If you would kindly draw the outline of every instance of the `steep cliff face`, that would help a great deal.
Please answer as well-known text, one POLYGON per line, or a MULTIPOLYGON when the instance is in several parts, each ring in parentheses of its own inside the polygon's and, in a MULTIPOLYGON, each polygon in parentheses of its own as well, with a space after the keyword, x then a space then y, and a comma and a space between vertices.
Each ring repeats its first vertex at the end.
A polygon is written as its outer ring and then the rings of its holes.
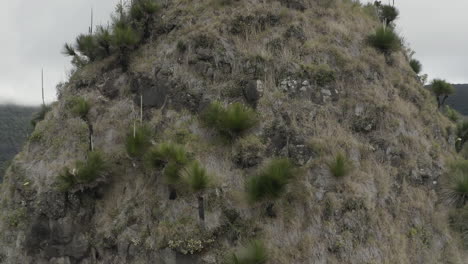
POLYGON ((380 25, 372 7, 365 7, 351 1, 295 0, 267 1, 195 1, 174 0, 161 3, 163 7, 154 22, 149 40, 130 54, 130 65, 124 73, 113 56, 89 64, 78 70, 60 89, 59 101, 37 126, 32 137, 7 171, 1 194, 1 260, 6 263, 224 263, 228 254, 253 240, 263 240, 268 257, 267 263, 468 263, 458 234, 450 232, 446 206, 439 197, 447 160, 454 156, 454 135, 447 128, 455 126, 439 113, 434 99, 422 86, 410 67, 403 50, 386 56, 368 45, 365 38, 380 25), (214 186, 204 191, 204 221, 200 220, 199 195, 179 187, 176 197, 164 178, 165 169, 149 168, 142 158, 130 157, 125 144, 135 122, 140 123, 139 103, 143 102, 142 122, 150 129, 152 146, 171 141, 183 146, 191 159, 198 160, 214 179, 214 186), (247 201, 244 187, 249 178, 276 157, 287 158, 300 170, 279 199, 253 203, 247 201), (237 101, 254 108, 258 118, 258 124, 235 139, 226 140, 217 132, 202 123, 200 117, 213 100, 228 105, 237 101), (98 179, 63 190, 56 185, 65 168, 72 170, 89 155, 90 148, 100 151, 107 164, 98 179), (347 176, 335 177, 328 167, 340 152, 349 160, 347 176), (90 104, 85 119, 70 110, 70 99, 83 97, 90 104))

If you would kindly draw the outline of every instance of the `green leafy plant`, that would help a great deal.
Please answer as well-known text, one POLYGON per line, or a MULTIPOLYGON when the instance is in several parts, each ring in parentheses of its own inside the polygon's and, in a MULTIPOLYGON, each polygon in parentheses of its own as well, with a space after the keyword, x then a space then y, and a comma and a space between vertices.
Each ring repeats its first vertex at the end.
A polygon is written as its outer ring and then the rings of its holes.
POLYGON ((81 118, 85 120, 87 119, 87 115, 90 109, 90 105, 87 100, 82 97, 72 97, 68 102, 68 106, 72 114, 81 118))
POLYGON ((256 202, 267 199, 273 200, 278 198, 285 192, 287 184, 298 174, 298 171, 288 159, 276 159, 273 160, 257 174, 249 178, 246 183, 246 192, 250 202, 256 202))
POLYGON ((130 10, 130 14, 132 18, 136 21, 139 27, 141 27, 143 34, 143 38, 145 39, 149 37, 151 32, 150 31, 151 25, 154 21, 154 14, 160 10, 160 6, 153 0, 140 0, 134 2, 130 10))
POLYGON ((158 168, 163 167, 164 169, 163 173, 164 173, 165 180, 169 186, 170 195, 170 199, 175 199, 176 195, 177 197, 175 186, 179 185, 181 181, 182 177, 182 172, 185 167, 189 162, 189 157, 184 147, 180 145, 169 142, 164 142, 155 147, 151 148, 145 156, 146 162, 150 167, 154 168, 158 168))
POLYGON ((146 126, 142 125, 134 128, 128 132, 126 139, 125 145, 127 153, 132 157, 140 158, 144 155, 151 144, 151 130, 146 126))
POLYGON ((204 205, 204 200, 203 191, 207 189, 212 185, 213 181, 211 176, 207 172, 205 168, 200 165, 196 160, 189 165, 185 168, 184 177, 185 181, 187 185, 191 191, 197 194, 199 214, 199 219, 204 227, 205 216, 204 205))
POLYGON ((379 27, 374 34, 371 34, 368 38, 369 43, 375 48, 385 53, 390 53, 397 50, 401 47, 401 41, 398 35, 391 28, 387 27, 379 27))
POLYGON ((214 128, 221 134, 230 138, 233 138, 239 135, 256 125, 257 121, 257 117, 255 112, 250 108, 240 103, 234 103, 225 108, 224 108, 220 102, 214 102, 203 112, 201 119, 207 126, 214 128))
POLYGON ((350 172, 352 167, 350 162, 347 158, 346 156, 341 153, 340 153, 338 154, 337 154, 333 161, 328 164, 329 169, 332 174, 336 177, 341 177, 346 176, 350 172))
POLYGON ((444 193, 447 200, 452 204, 454 204, 460 207, 464 206, 468 200, 468 160, 459 160, 452 162, 449 166, 448 178, 448 182, 445 187, 444 193))
POLYGON ((379 16, 382 22, 385 22, 387 26, 389 25, 398 18, 399 14, 399 11, 394 6, 388 5, 381 5, 379 8, 379 16))
POLYGON ((419 61, 415 59, 411 59, 410 62, 410 66, 415 73, 418 74, 420 73, 422 69, 422 65, 419 61))
POLYGON ((251 242, 245 247, 241 249, 237 252, 229 256, 227 263, 232 264, 264 264, 267 262, 268 258, 267 250, 261 241, 256 240, 251 242))
POLYGON ((140 37, 138 33, 132 27, 125 23, 121 22, 116 25, 114 29, 112 40, 112 44, 116 47, 119 52, 119 61, 124 71, 127 71, 129 65, 129 61, 130 51, 140 42, 140 37))
POLYGON ((108 27, 98 26, 96 32, 95 38, 98 46, 99 48, 99 53, 106 57, 111 55, 111 48, 112 36, 110 31, 108 27))
POLYGON ((77 161, 73 170, 66 168, 58 175, 57 180, 57 186, 59 190, 64 191, 68 191, 73 187, 78 184, 88 184, 94 182, 98 178, 105 175, 104 174, 107 169, 107 165, 105 160, 100 152, 95 151, 89 153, 87 158, 85 162, 77 161))
POLYGON ((445 102, 449 95, 450 95, 456 92, 453 86, 449 83, 444 80, 440 79, 434 79, 431 84, 430 86, 432 91, 436 97, 439 109, 445 102))

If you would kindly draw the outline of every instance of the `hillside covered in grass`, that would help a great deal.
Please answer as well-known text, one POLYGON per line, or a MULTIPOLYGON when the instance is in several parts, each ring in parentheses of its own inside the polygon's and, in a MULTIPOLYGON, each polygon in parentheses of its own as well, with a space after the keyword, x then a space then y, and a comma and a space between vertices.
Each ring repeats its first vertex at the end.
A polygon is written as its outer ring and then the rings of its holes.
POLYGON ((423 87, 417 62, 394 29, 398 16, 397 8, 385 5, 365 5, 349 0, 203 0, 199 1, 171 0, 166 1, 134 0, 118 5, 107 26, 98 27, 93 33, 79 35, 64 46, 63 52, 76 68, 68 82, 58 85, 58 99, 39 120, 25 147, 8 169, 0 194, 0 258, 5 263, 119 263, 204 264, 231 263, 285 264, 296 263, 467 263, 468 162, 457 153, 468 139, 468 127, 446 117, 439 107, 447 92, 445 83, 432 93, 423 87))
POLYGON ((3 174, 10 160, 20 151, 23 144, 32 130, 31 120, 34 112, 38 110, 36 107, 28 107, 13 105, 0 105, 0 182, 3 177, 3 174))

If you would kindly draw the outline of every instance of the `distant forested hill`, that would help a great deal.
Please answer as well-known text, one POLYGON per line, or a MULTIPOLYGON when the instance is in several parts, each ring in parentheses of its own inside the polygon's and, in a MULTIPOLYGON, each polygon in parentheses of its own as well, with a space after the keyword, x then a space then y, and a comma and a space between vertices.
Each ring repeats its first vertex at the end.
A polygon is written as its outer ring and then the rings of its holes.
POLYGON ((447 104, 461 113, 466 116, 468 116, 468 84, 455 84, 454 86, 456 90, 456 91, 455 95, 449 96, 447 100, 447 104))
POLYGON ((4 170, 6 169, 8 161, 10 160, 19 152, 22 145, 32 129, 30 122, 32 115, 39 109, 34 107, 28 107, 12 105, 0 105, 0 182, 3 177, 4 170))

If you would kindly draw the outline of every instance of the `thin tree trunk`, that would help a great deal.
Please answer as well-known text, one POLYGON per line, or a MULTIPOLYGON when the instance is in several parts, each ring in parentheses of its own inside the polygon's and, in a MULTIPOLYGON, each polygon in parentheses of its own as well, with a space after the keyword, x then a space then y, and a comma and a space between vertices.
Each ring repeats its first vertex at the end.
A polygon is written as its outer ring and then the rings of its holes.
POLYGON ((445 95, 439 107, 440 107, 444 105, 446 100, 448 97, 448 95, 445 95))
POLYGON ((170 185, 168 186, 169 190, 169 200, 175 200, 177 197, 177 193, 175 189, 172 185, 170 185))
POLYGON ((436 98, 437 99, 438 109, 441 107, 441 103, 440 98, 438 95, 436 98))
POLYGON ((202 229, 205 229, 205 214, 204 203, 204 199, 202 195, 199 195, 198 198, 198 208, 199 218, 202 229))

